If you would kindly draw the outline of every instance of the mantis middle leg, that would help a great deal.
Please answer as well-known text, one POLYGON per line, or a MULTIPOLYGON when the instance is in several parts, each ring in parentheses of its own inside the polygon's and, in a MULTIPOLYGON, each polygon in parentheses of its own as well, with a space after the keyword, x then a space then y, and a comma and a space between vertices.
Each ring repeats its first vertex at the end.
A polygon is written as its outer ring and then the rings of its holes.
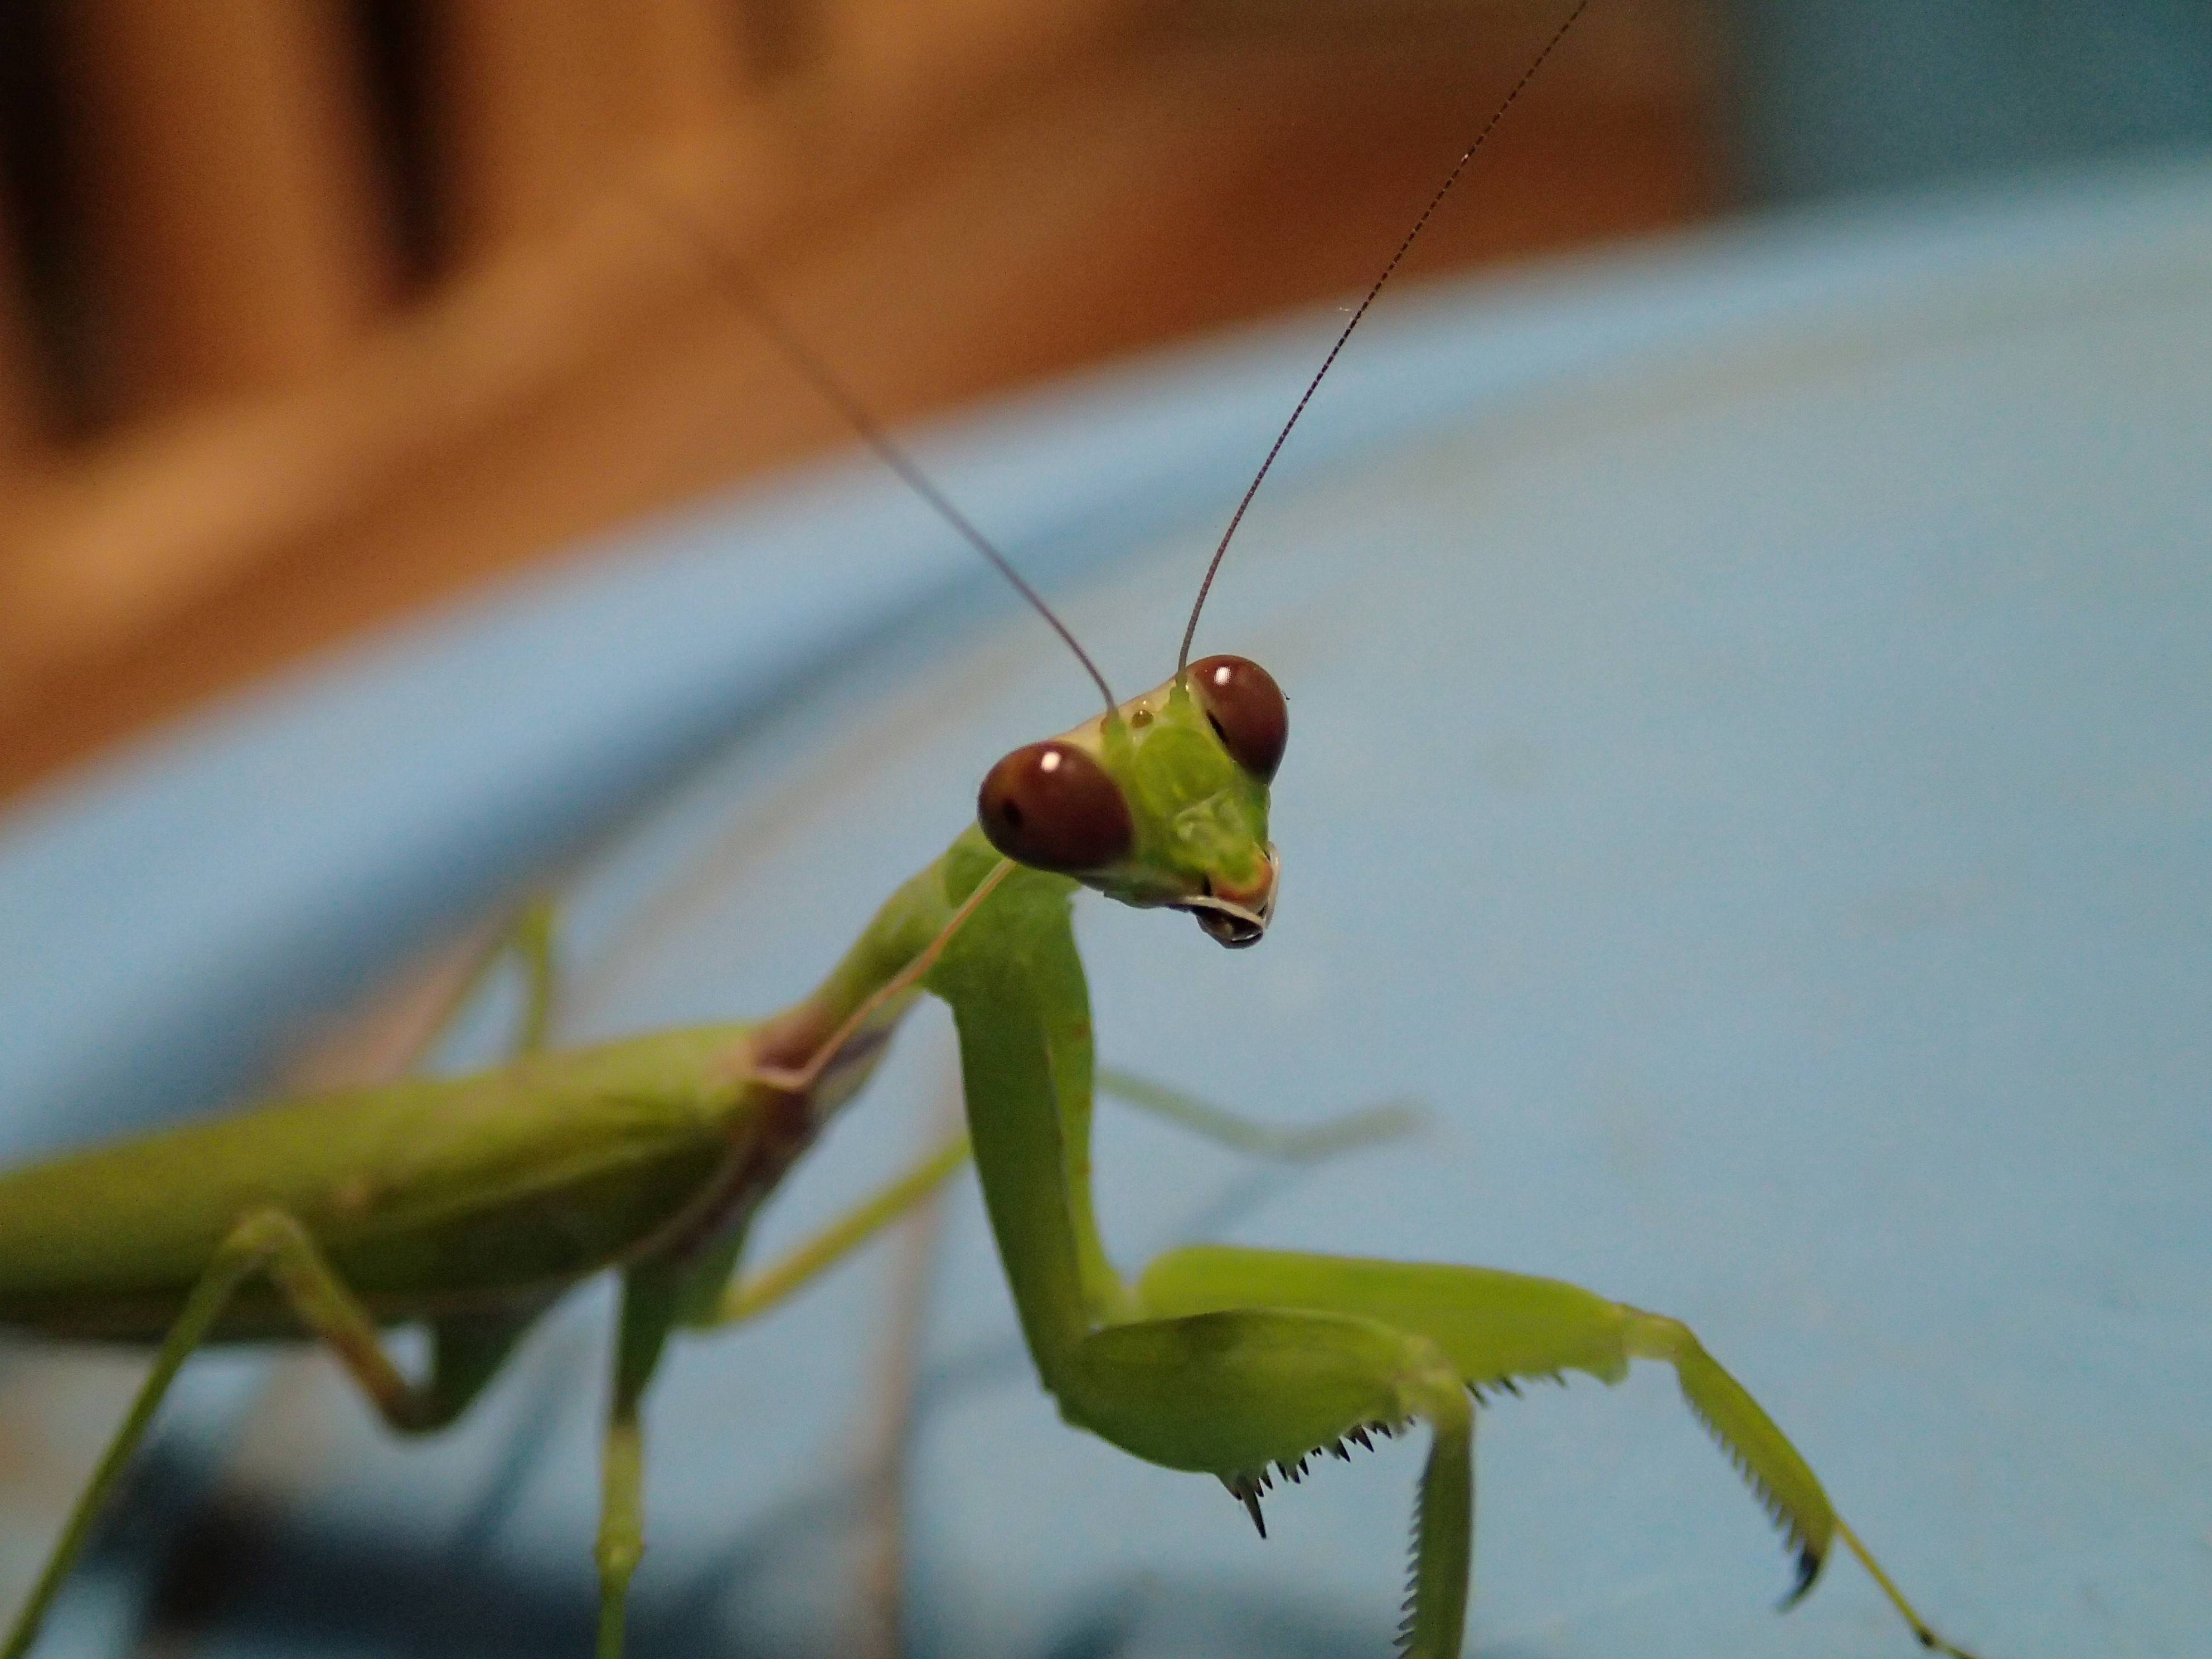
MULTIPOLYGON (((969 1161, 969 1138, 963 1133, 949 1138, 770 1266, 728 1285, 710 1311, 684 1322, 696 1328, 714 1328, 756 1318, 786 1300, 922 1202, 969 1161)), ((1316 1123, 1287 1128, 1259 1121, 1129 1073, 1100 1068, 1098 1087, 1134 1107, 1231 1150, 1289 1162, 1312 1162, 1407 1133, 1419 1121, 1417 1109, 1403 1103, 1387 1103, 1356 1109, 1316 1123)))
POLYGON ((641 1263, 623 1274, 622 1306, 614 1353, 609 1419, 603 1444, 601 1520, 595 1550, 601 1593, 597 1659, 619 1659, 623 1649, 628 1590, 643 1553, 642 1497, 644 1446, 641 1419, 642 1398, 686 1303, 696 1267, 679 1261, 659 1259, 641 1263))

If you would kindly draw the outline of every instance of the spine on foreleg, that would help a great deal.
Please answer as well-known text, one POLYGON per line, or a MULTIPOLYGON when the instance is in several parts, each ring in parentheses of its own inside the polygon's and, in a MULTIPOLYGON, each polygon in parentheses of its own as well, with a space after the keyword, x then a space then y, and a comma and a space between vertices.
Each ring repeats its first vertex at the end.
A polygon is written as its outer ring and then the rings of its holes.
POLYGON ((1458 1659, 1469 1597, 1473 1528, 1473 1408, 1455 1376, 1447 1372, 1443 1385, 1425 1411, 1432 1426, 1432 1443, 1418 1493, 1407 1600, 1398 1635, 1399 1650, 1407 1659, 1458 1659))
POLYGON ((1688 1328, 1671 1318, 1632 1310, 1626 1335, 1632 1353, 1672 1364, 1690 1412, 1720 1445, 1796 1554, 1797 1579, 1781 1605, 1790 1607, 1808 1592, 1822 1568, 1835 1531, 1834 1510, 1810 1468, 1748 1392, 1708 1354, 1688 1328))

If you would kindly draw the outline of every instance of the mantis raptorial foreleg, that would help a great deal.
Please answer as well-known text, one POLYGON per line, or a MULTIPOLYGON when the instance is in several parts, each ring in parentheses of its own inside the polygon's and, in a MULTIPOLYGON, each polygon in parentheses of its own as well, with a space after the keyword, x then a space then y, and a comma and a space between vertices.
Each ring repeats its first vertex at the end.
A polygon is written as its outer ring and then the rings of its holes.
POLYGON ((304 1328, 329 1347, 392 1430, 406 1434, 428 1433, 452 1423, 495 1373, 536 1312, 505 1316, 468 1326, 456 1321, 437 1327, 431 1373, 422 1383, 410 1382, 385 1351, 372 1317, 296 1218, 281 1211, 265 1210, 243 1218, 216 1251, 157 1352, 135 1399, 73 1508, 29 1598, 16 1616, 0 1659, 15 1659, 27 1650, 53 1596, 64 1581, 185 1361, 205 1342, 232 1297, 256 1274, 266 1274, 304 1328))
POLYGON ((1081 1340, 1064 1358, 1055 1389, 1067 1414, 1122 1449, 1170 1468, 1218 1474, 1260 1523, 1259 1493, 1271 1466, 1302 1466, 1306 1455, 1376 1427, 1393 1432, 1419 1419, 1434 1435, 1418 1499, 1413 1575, 1403 1653, 1423 1659, 1456 1659, 1468 1588, 1468 1544, 1472 1534, 1473 1412, 1461 1378, 1438 1346, 1422 1334, 1353 1314, 1248 1307, 1114 1325, 1081 1340))
POLYGON ((1799 1553, 1799 1576, 1790 1601, 1808 1590, 1834 1538, 1840 1536, 1926 1647, 1961 1659, 1966 1656, 1933 1631, 1838 1516, 1808 1464, 1752 1396, 1707 1353, 1692 1332, 1678 1320, 1610 1301, 1562 1281, 1479 1267, 1399 1262, 1203 1245, 1170 1253, 1156 1261, 1138 1280, 1136 1297, 1147 1313, 1163 1316, 1261 1307, 1357 1313, 1427 1338, 1446 1356, 1458 1380, 1470 1389, 1512 1386, 1516 1379, 1582 1370, 1611 1383, 1625 1376, 1632 1358, 1670 1364, 1691 1411, 1728 1452, 1799 1553))

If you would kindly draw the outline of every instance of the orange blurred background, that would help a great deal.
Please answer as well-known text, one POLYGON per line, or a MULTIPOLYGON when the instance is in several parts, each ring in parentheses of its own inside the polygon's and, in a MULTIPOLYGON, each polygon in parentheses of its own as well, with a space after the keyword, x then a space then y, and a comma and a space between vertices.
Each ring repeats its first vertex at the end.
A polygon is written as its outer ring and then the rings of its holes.
MULTIPOLYGON (((898 422, 1051 372, 1364 285, 1480 123, 1559 23, 1562 0, 60 0, 0 10, 0 798, 222 690, 571 545, 589 533, 850 440, 647 200, 666 203, 744 254, 793 324, 883 420, 898 422)), ((1682 222, 1722 201, 1712 25, 1697 0, 1606 0, 1547 67, 1415 262, 1426 271, 1682 222)))

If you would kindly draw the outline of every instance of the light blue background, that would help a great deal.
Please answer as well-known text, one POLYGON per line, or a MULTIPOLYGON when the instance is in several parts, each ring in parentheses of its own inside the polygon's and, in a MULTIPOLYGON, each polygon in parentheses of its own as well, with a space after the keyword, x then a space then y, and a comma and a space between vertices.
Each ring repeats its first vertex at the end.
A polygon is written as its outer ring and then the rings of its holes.
MULTIPOLYGON (((1235 550, 1200 644, 1265 659, 1294 701, 1275 827, 1288 866, 1278 927, 1255 952, 1222 953, 1182 919, 1086 908, 1082 924, 1106 1054, 1246 1109, 1292 1120, 1390 1094, 1431 1103, 1429 1134, 1291 1177, 1115 1116, 1101 1134, 1102 1212, 1127 1263, 1192 1235, 1482 1261, 1565 1275, 1690 1320, 1798 1439, 1844 1510, 1940 1624, 1987 1657, 2201 1653, 2212 1593, 2212 172, 2180 167, 1758 225, 1396 300, 1345 358, 1235 550)), ((769 1007, 804 988, 892 883, 939 850, 998 752, 1087 715, 1082 678, 921 514, 868 472, 841 467, 662 531, 225 709, 34 804, 0 838, 0 1088, 13 1152, 149 1119, 235 1087, 302 1018, 468 908, 496 901, 720 743, 721 757, 582 872, 572 911, 578 1035, 769 1007)), ((1379 1654, 1394 1620, 1413 1470, 1409 1448, 1332 1468, 1273 1506, 1264 1547, 1216 1486, 1138 1465, 1057 1425, 1025 1367, 971 1194, 955 1203, 934 1283, 908 1513, 912 1650, 945 1655, 1379 1654)), ((135 1503, 137 1545, 157 1547, 227 1448, 277 1524, 217 1645, 228 1652, 584 1650, 605 1304, 576 1300, 461 1434, 427 1449, 392 1449, 315 1366, 203 1366, 135 1503)), ((1494 1655, 1905 1654, 1911 1642, 1849 1562, 1783 1620, 1784 1558, 1660 1374, 1580 1384, 1485 1416, 1474 1650, 1494 1655)), ((659 1388, 640 1638, 644 1652, 838 1652, 852 1586, 848 1533, 892 1269, 878 1259, 750 1331, 684 1349, 659 1388)), ((930 436, 921 450, 951 493, 1047 580, 1123 695, 1163 677, 1207 542, 1335 319, 1327 315, 1056 390, 930 436)), ((918 1140, 942 1091, 948 1036, 927 1019, 769 1218, 771 1243, 825 1215, 918 1140)), ((125 1373, 36 1358, 0 1377, 11 1414, 40 1401, 78 1446, 117 1410, 125 1373)), ((65 1600, 48 1652, 101 1652, 142 1596, 126 1534, 65 1600)), ((7 1561, 26 1571, 37 1512, 19 1507, 7 1561)))

